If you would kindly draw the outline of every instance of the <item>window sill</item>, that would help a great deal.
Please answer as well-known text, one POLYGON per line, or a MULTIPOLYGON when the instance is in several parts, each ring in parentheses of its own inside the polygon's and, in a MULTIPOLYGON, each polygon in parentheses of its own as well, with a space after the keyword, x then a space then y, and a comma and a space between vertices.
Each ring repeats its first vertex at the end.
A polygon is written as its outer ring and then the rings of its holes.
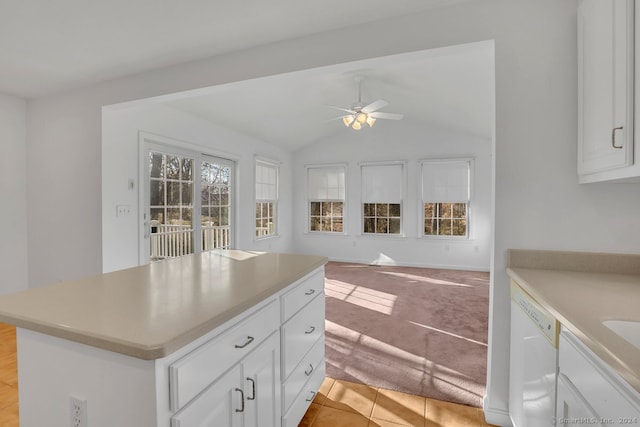
POLYGON ((258 242, 270 240, 280 238, 280 235, 276 233, 276 234, 265 236, 258 237, 254 237, 253 241, 256 242, 258 242))
POLYGON ((366 239, 372 239, 376 240, 380 239, 391 240, 405 240, 409 237, 404 234, 385 234, 361 233, 357 235, 356 236, 356 237, 366 239))
POLYGON ((310 231, 306 231, 304 236, 321 237, 335 237, 346 238, 351 237, 344 232, 340 233, 334 232, 310 231))
POLYGON ((437 236, 439 235, 429 236, 423 235, 419 237, 419 238, 423 240, 444 241, 455 242, 470 242, 476 240, 467 236, 437 236))

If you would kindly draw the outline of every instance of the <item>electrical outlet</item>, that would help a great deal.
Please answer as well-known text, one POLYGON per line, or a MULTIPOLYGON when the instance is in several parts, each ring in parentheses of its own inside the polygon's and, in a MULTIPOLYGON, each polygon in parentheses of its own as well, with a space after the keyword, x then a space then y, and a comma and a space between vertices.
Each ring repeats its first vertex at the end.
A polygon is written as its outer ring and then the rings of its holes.
POLYGON ((74 396, 70 396, 70 427, 88 427, 87 420, 87 401, 74 396))

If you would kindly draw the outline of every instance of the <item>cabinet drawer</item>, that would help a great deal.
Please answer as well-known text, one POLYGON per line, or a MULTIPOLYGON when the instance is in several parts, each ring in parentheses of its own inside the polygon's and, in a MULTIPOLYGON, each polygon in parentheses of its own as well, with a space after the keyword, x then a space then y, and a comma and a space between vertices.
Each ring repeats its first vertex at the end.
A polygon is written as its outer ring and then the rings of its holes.
POLYGON ((640 417, 640 395, 632 390, 619 376, 570 332, 563 330, 560 337, 559 354, 559 363, 560 373, 566 376, 584 398, 591 406, 599 416, 612 419, 640 417))
POLYGON ((304 357, 292 373, 283 386, 284 392, 283 398, 285 410, 288 409, 303 388, 309 378, 319 369, 321 369, 320 364, 324 364, 324 340, 318 339, 309 352, 304 357))
POLYGON ((203 390, 217 378, 251 351, 274 331, 278 329, 280 316, 278 300, 269 304, 220 335, 211 340, 172 364, 169 368, 170 398, 171 410, 175 412, 203 390))
POLYGON ((304 356, 319 338, 324 335, 325 309, 325 303, 324 294, 320 294, 308 305, 286 323, 282 326, 283 352, 283 379, 288 378, 304 356))
POLYGON ((294 288, 289 291, 282 296, 282 300, 283 322, 285 322, 307 304, 316 296, 323 292, 324 288, 324 269, 321 269, 314 273, 299 284, 294 288))
POLYGON ((319 364, 318 368, 312 375, 294 401, 294 402, 286 413, 283 418, 283 427, 297 427, 313 400, 317 392, 325 379, 325 362, 324 357, 319 364))

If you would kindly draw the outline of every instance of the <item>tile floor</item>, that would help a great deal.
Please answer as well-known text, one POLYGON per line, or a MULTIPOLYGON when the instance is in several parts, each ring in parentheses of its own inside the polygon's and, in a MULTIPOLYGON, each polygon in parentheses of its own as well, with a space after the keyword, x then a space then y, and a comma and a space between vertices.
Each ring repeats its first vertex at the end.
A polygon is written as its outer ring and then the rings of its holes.
MULTIPOLYGON (((487 426, 481 409, 434 400, 408 394, 327 378, 300 424, 301 427, 396 427, 400 426, 421 427, 482 427, 487 426)), ((0 323, 0 427, 19 427, 16 346, 15 327, 0 323)))
POLYGON ((417 427, 479 427, 490 426, 485 423, 483 411, 473 407, 435 400, 409 394, 338 380, 327 378, 299 426, 304 427, 398 427, 402 426, 417 427))
POLYGON ((18 406, 18 391, 16 349, 16 340, 15 327, 0 323, 0 427, 19 427, 18 406))

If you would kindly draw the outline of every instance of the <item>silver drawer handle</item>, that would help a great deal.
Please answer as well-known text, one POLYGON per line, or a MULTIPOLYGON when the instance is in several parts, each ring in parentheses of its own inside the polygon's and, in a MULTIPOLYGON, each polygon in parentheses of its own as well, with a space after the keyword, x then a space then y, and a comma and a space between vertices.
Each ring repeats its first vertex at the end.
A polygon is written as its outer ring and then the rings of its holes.
POLYGON ((252 342, 254 341, 254 337, 249 336, 248 335, 247 340, 243 345, 237 345, 237 344, 233 347, 240 349, 244 348, 252 342))
POLYGON ((307 371, 306 369, 305 371, 306 376, 312 375, 310 374, 312 373, 314 369, 312 365, 310 363, 310 369, 307 371))
POLYGON ((612 147, 616 149, 621 149, 624 147, 621 145, 616 145, 615 138, 615 134, 616 130, 622 130, 624 126, 620 126, 612 129, 611 139, 612 147))
POLYGON ((315 327, 313 326, 311 326, 310 329, 311 330, 305 331, 305 334, 310 334, 314 332, 315 331, 315 327))
POLYGON ((311 391, 311 398, 305 400, 308 402, 311 402, 314 398, 316 394, 316 392, 311 391))
POLYGON ((245 408, 244 399, 244 394, 243 390, 239 388, 235 388, 235 391, 240 392, 241 397, 240 402, 241 400, 241 407, 242 408, 238 409, 236 407, 235 412, 244 412, 245 408))
POLYGON ((311 295, 316 292, 315 291, 314 289, 313 289, 308 290, 310 291, 305 292, 305 295, 311 295))

